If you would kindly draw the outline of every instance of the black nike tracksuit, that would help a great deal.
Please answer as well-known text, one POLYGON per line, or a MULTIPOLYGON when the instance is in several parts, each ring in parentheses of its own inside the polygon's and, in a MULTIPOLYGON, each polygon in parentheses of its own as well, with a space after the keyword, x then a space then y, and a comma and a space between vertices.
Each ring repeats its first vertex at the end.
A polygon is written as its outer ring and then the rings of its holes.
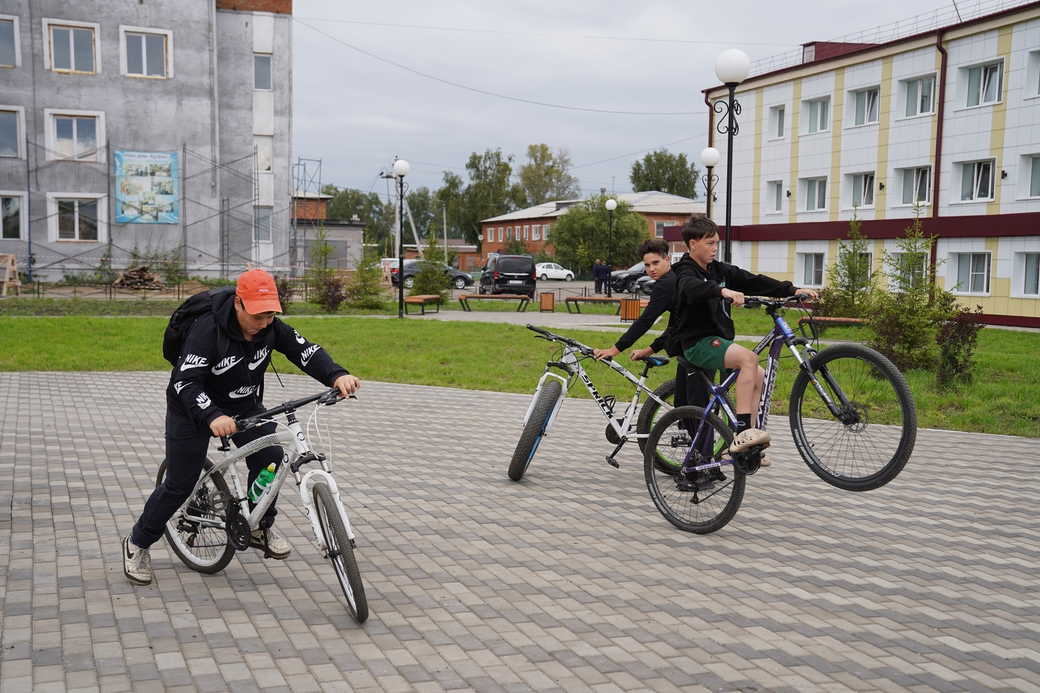
MULTIPOLYGON (((234 294, 230 293, 218 300, 212 312, 199 317, 189 331, 166 391, 166 476, 164 482, 153 491, 131 533, 131 542, 146 549, 161 537, 166 523, 191 492, 201 472, 211 438, 210 423, 219 416, 249 415, 263 410, 262 397, 264 375, 273 350, 281 353, 304 372, 327 386, 349 371, 339 365, 317 344, 308 341, 295 330, 277 318, 250 342, 244 338, 239 327, 234 306, 234 294)), ((262 469, 281 460, 281 449, 272 446, 247 457, 250 485, 262 469)), ((274 430, 272 423, 232 435, 232 441, 239 447, 274 430)), ((273 503, 261 524, 268 528, 277 514, 273 503)))

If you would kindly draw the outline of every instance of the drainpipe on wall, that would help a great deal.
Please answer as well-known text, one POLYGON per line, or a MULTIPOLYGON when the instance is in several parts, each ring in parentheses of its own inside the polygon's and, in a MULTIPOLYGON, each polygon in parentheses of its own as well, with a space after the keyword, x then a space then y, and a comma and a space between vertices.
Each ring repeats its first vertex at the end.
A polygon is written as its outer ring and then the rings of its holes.
MULTIPOLYGON (((937 120, 935 158, 933 163, 932 218, 937 220, 939 216, 939 196, 941 173, 944 119, 947 76, 948 54, 943 44, 944 30, 937 32, 936 47, 941 56, 938 87, 936 116, 937 120)), ((933 238, 930 243, 930 285, 934 287, 937 262, 937 238, 933 238)))

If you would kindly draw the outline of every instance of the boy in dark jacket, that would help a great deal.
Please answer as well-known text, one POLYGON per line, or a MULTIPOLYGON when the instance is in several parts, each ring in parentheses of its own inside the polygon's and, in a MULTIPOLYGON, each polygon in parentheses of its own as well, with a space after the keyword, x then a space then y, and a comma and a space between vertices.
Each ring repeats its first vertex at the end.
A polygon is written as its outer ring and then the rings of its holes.
POLYGON ((768 447, 770 439, 766 432, 754 427, 751 416, 762 395, 764 373, 754 352, 733 342, 735 335, 729 304, 739 307, 744 304, 745 294, 785 297, 799 294, 816 299, 817 293, 811 289, 797 288, 790 282, 782 282, 767 276, 754 274, 715 259, 719 245, 718 227, 708 218, 696 218, 687 222, 681 231, 693 262, 677 274, 677 310, 679 314, 672 337, 677 340, 687 361, 705 370, 740 369, 736 382, 736 412, 739 424, 729 453, 740 453, 754 446, 768 447))
MULTIPOLYGON (((360 381, 322 350, 275 316, 281 309, 274 277, 261 269, 245 271, 237 280, 236 291, 214 300, 213 310, 197 318, 190 328, 166 390, 166 474, 162 485, 154 489, 131 533, 123 541, 124 573, 133 584, 148 584, 153 580, 148 548, 162 536, 165 525, 190 494, 199 478, 211 436, 230 436, 239 447, 274 431, 273 422, 238 433, 233 415, 249 416, 264 409, 261 400, 264 374, 273 350, 279 351, 304 372, 345 396, 360 388, 360 381)), ((286 539, 271 527, 277 513, 273 503, 251 538, 251 544, 273 558, 284 559, 292 551, 286 539)), ((281 448, 271 446, 247 457, 249 488, 262 469, 281 460, 281 448)))

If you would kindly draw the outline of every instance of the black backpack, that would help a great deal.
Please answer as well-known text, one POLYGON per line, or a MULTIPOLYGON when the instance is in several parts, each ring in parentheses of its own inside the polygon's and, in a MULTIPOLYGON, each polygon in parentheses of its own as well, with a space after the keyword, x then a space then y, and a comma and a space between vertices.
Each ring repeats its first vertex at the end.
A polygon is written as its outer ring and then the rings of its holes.
MULTIPOLYGON (((214 306, 226 297, 235 292, 235 287, 221 287, 194 294, 184 301, 173 313, 164 332, 162 346, 163 356, 171 365, 176 366, 188 334, 196 319, 212 311, 214 306)), ((218 325, 218 354, 222 354, 227 351, 228 339, 223 330, 218 325)))

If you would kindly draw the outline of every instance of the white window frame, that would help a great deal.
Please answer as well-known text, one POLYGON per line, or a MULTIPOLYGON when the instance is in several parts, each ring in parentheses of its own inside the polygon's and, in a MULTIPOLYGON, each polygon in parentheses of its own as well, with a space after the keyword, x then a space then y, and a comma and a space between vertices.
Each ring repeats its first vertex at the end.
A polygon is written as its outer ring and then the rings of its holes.
POLYGON ((61 192, 48 192, 46 197, 48 225, 48 241, 54 243, 98 243, 107 242, 108 236, 108 214, 107 193, 61 192), (59 232, 58 201, 67 199, 88 200, 93 199, 97 201, 97 213, 98 236, 97 240, 63 239, 58 238, 59 232))
MULTIPOLYGON (((174 79, 173 57, 174 53, 173 46, 173 31, 155 28, 120 25, 119 30, 120 62, 122 75, 135 78, 148 79, 174 79), (129 73, 128 66, 127 34, 144 34, 161 35, 165 37, 165 49, 164 64, 166 69, 164 75, 160 76, 144 74, 129 73)), ((142 56, 145 70, 147 70, 147 56, 142 56)), ((142 45, 146 45, 145 41, 142 45)))
POLYGON ((499 228, 498 226, 498 242, 503 242, 504 240, 504 228, 500 226, 499 228))
POLYGON ((880 85, 868 87, 849 91, 849 112, 848 117, 850 125, 847 127, 861 127, 879 124, 880 118, 880 85), (859 100, 862 95, 864 102, 864 122, 857 122, 859 106, 859 100), (869 95, 874 94, 872 105, 869 95), (873 120, 869 119, 873 114, 873 120))
POLYGON ((951 253, 951 271, 950 284, 953 288, 952 293, 959 295, 988 296, 991 292, 992 262, 992 254, 988 251, 967 251, 951 253), (985 256, 985 269, 982 275, 984 279, 985 287, 983 291, 974 291, 970 290, 972 278, 978 274, 973 271, 972 265, 976 256, 985 256), (968 258, 969 265, 968 274, 969 289, 965 289, 959 286, 960 264, 964 257, 968 258))
POLYGON ((273 205, 253 205, 253 225, 252 242, 255 244, 268 244, 273 243, 274 211, 273 205), (260 228, 259 222, 261 210, 267 210, 267 238, 260 238, 258 233, 260 228))
POLYGON ((52 18, 43 18, 44 56, 44 68, 49 71, 65 74, 85 75, 102 73, 101 47, 100 36, 100 23, 86 22, 52 18), (94 69, 90 72, 55 68, 52 59, 52 35, 51 30, 52 26, 67 27, 92 30, 93 46, 94 69))
POLYGON ((1025 181, 1026 199, 1040 199, 1040 153, 1024 156, 1027 166, 1025 181), (1034 187, 1036 190, 1034 194, 1034 187))
POLYGON ((769 132, 769 139, 774 140, 784 139, 786 132, 786 104, 781 104, 770 107, 769 112, 769 120, 768 124, 769 132))
POLYGON ((931 204, 931 189, 932 185, 931 166, 927 165, 925 166, 909 167, 897 169, 899 173, 900 197, 900 203, 894 206, 909 207, 920 205, 931 204), (907 177, 912 175, 911 189, 913 193, 911 197, 914 197, 919 188, 920 176, 922 171, 926 173, 927 179, 925 190, 925 198, 922 200, 912 200, 908 203, 904 197, 907 177))
POLYGON ((801 212, 806 213, 811 213, 827 211, 827 194, 828 180, 826 176, 819 176, 803 178, 800 182, 801 184, 802 199, 804 202, 801 212), (823 206, 808 207, 811 199, 823 206), (819 184, 823 182, 823 192, 821 193, 819 189, 819 184), (810 188, 812 188, 813 193, 810 197, 810 188))
POLYGON ((537 224, 532 227, 532 240, 537 241, 541 241, 541 234, 542 226, 537 224))
POLYGON ((995 166, 995 159, 989 158, 971 161, 957 162, 958 172, 958 184, 961 189, 957 199, 952 204, 966 204, 982 202, 992 202, 995 198, 996 173, 995 166), (989 197, 979 197, 980 184, 984 178, 979 175, 982 164, 989 164, 989 197), (966 167, 971 167, 973 173, 972 196, 964 199, 963 181, 966 167))
POLYGON ((827 96, 819 97, 808 99, 802 101, 802 107, 803 115, 802 119, 803 125, 801 134, 805 135, 809 135, 831 131, 833 116, 831 112, 831 99, 829 95, 827 96), (820 110, 820 104, 826 104, 827 109, 827 122, 825 127, 821 127, 820 124, 823 119, 820 110), (816 117, 812 118, 812 112, 815 104, 817 110, 816 117))
POLYGON ((20 33, 20 26, 19 17, 15 15, 0 14, 0 21, 12 21, 13 25, 13 34, 15 57, 15 61, 14 65, 0 65, 0 68, 6 68, 13 69, 21 66, 20 33))
POLYGON ((654 221, 654 238, 664 238, 664 229, 672 224, 671 222, 663 221, 654 221))
POLYGON ((1040 49, 1029 51, 1027 59, 1025 99, 1035 99, 1040 98, 1040 49))
POLYGON ((822 287, 825 276, 826 262, 826 257, 824 252, 815 251, 817 252, 797 252, 798 268, 798 286, 807 287, 822 287), (809 281, 808 273, 811 270, 813 274, 813 281, 809 281), (819 268, 815 267, 817 257, 820 262, 819 268), (815 281, 817 273, 819 276, 819 282, 815 281), (810 259, 813 263, 813 267, 809 267, 810 259))
POLYGON ((0 156, 0 159, 4 158, 15 159, 26 159, 25 109, 23 106, 5 105, 0 105, 0 111, 11 111, 16 112, 16 122, 17 154, 14 156, 0 156))
POLYGON ((15 197, 19 198, 19 235, 17 239, 6 239, 2 237, 2 218, 0 218, 0 241, 7 240, 22 240, 28 238, 28 221, 26 205, 26 193, 24 190, 20 191, 8 191, 0 190, 0 198, 5 197, 15 197))
POLYGON ((782 180, 767 181, 767 196, 770 206, 766 214, 781 214, 783 211, 784 189, 782 180))
POLYGON ((524 225, 523 238, 524 241, 528 241, 532 239, 530 237, 531 231, 531 225, 524 225))
POLYGON ((874 171, 866 171, 847 175, 850 186, 850 209, 872 209, 874 206, 875 194, 874 190, 876 183, 876 176, 874 171), (856 199, 857 191, 859 192, 860 200, 860 204, 856 205, 856 199), (869 196, 869 203, 863 201, 869 196))
POLYGON ((274 90, 274 85, 273 54, 268 52, 254 51, 253 54, 254 79, 253 90, 258 91, 270 92, 274 90), (270 86, 265 88, 256 86, 257 82, 257 77, 256 62, 257 58, 262 56, 268 58, 269 70, 269 75, 270 86))
POLYGON ((900 84, 903 101, 902 119, 908 119, 934 115, 936 111, 937 89, 937 78, 935 73, 901 80, 900 84), (930 83, 930 109, 926 111, 919 110, 922 91, 920 87, 926 83, 930 83), (913 84, 918 84, 915 98, 913 100, 916 110, 912 113, 908 112, 911 106, 910 89, 913 84))
POLYGON ((105 126, 105 113, 101 111, 90 111, 71 109, 44 109, 46 133, 46 159, 50 161, 58 161, 100 163, 106 162, 107 140, 105 126), (57 156, 57 137, 55 116, 84 117, 94 117, 96 121, 96 137, 97 137, 95 158, 91 159, 72 158, 57 156))
POLYGON ((1002 57, 977 63, 960 68, 960 75, 963 81, 963 91, 964 97, 961 103, 962 108, 980 108, 997 104, 1002 102, 1005 76, 1004 71, 1004 60, 1002 57), (986 80, 987 68, 997 67, 996 74, 997 78, 996 93, 996 98, 989 101, 983 100, 989 82, 986 80), (980 69, 978 103, 971 105, 972 93, 970 86, 972 70, 980 69))
POLYGON ((1024 252, 1015 254, 1015 279, 1013 296, 1023 298, 1027 298, 1040 299, 1040 252, 1024 252), (1037 285, 1036 291, 1028 292, 1027 291, 1030 274, 1034 275, 1034 280, 1037 285), (1037 267, 1032 268, 1030 273, 1029 260, 1032 256, 1037 267))

